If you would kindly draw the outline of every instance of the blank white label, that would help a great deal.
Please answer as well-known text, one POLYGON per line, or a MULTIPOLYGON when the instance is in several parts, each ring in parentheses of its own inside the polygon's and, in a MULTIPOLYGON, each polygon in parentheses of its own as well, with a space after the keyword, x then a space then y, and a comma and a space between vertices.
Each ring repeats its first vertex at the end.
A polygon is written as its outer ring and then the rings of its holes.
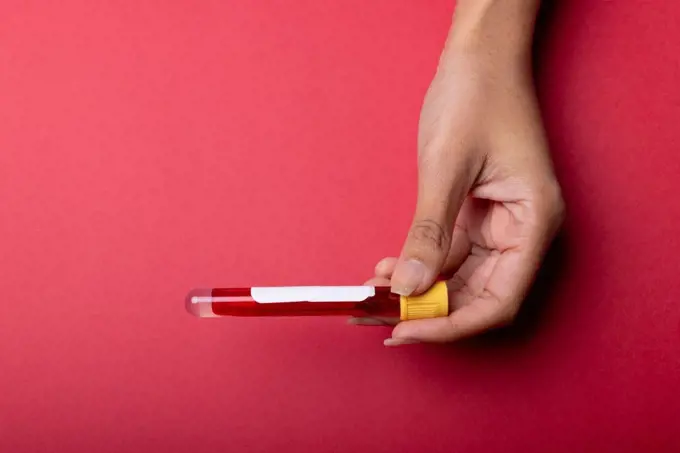
POLYGON ((272 303, 295 302, 334 302, 347 301, 356 302, 365 300, 375 295, 375 287, 371 286, 304 286, 300 287, 251 287, 251 295, 254 300, 259 303, 272 303))

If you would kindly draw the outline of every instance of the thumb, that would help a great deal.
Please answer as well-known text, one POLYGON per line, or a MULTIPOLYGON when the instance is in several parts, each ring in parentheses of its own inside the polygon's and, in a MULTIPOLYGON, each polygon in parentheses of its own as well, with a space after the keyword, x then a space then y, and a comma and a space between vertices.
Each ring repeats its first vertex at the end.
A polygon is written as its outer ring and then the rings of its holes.
MULTIPOLYGON (((405 296, 422 293, 430 287, 438 277, 446 261, 451 245, 451 239, 457 216, 462 204, 470 189, 472 182, 469 175, 472 174, 470 166, 462 162, 457 162, 448 155, 449 159, 421 159, 419 166, 419 179, 418 200, 413 221, 391 280, 392 292, 405 296)), ((439 152, 437 158, 444 153, 439 152)))

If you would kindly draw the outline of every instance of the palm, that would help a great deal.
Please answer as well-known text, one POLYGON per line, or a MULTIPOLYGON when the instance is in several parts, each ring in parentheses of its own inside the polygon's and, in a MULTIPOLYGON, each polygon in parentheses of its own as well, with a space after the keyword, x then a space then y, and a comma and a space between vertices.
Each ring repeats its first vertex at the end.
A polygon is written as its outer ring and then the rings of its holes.
POLYGON ((452 309, 456 309, 476 303, 481 304, 495 304, 506 277, 511 277, 501 272, 494 272, 501 256, 509 251, 521 248, 525 235, 526 226, 521 213, 522 207, 515 203, 505 203, 478 198, 469 197, 465 202, 458 216, 452 239, 451 249, 443 272, 452 276, 450 287, 452 291, 452 309))

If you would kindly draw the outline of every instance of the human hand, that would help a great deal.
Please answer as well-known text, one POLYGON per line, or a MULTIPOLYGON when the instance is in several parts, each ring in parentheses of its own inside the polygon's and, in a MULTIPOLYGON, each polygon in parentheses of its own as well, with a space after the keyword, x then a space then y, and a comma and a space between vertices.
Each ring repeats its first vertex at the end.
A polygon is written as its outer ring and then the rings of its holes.
MULTIPOLYGON (((419 167, 417 208, 400 257, 383 259, 376 267, 376 277, 367 283, 375 285, 391 285, 393 292, 403 295, 419 294, 425 291, 442 275, 454 275, 449 282, 450 313, 449 317, 399 322, 385 345, 394 345, 415 342, 444 342, 459 339, 510 323, 517 313, 547 250, 563 221, 564 207, 559 185, 553 171, 528 64, 500 63, 470 53, 462 52, 443 60, 425 98, 420 119, 418 149, 419 167)), ((385 320, 358 319, 357 324, 376 324, 385 320)))

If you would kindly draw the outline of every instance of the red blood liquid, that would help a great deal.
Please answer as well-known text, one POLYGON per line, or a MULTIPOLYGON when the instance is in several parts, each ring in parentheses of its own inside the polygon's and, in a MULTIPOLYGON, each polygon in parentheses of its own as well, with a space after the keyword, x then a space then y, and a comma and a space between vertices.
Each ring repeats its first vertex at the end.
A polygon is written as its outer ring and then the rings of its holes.
POLYGON ((238 316, 242 317, 275 316, 363 316, 400 317, 400 296, 390 292, 390 287, 375 287, 375 295, 361 301, 333 302, 311 302, 307 301, 260 303, 255 301, 252 297, 250 288, 228 288, 196 289, 191 291, 186 298, 186 308, 192 314, 201 317, 238 316))

